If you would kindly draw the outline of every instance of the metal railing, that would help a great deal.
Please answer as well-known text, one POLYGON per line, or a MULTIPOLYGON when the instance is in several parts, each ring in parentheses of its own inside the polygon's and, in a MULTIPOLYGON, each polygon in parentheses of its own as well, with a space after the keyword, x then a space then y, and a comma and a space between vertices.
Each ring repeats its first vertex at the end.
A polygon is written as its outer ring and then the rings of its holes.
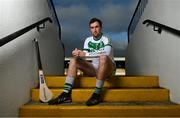
POLYGON ((53 19, 53 21, 57 24, 54 24, 58 26, 59 33, 59 37, 61 41, 61 26, 59 22, 59 21, 55 8, 53 1, 54 0, 48 0, 48 3, 50 10, 49 10, 53 19))
MULTIPOLYGON (((55 6, 54 5, 53 0, 49 0, 48 3, 49 3, 49 7, 51 10, 50 11, 52 15, 53 19, 54 17, 54 22, 55 20, 57 27, 58 25, 59 34, 59 38, 61 41, 61 27, 58 16, 56 12, 55 6)), ((63 50, 65 50, 65 47, 62 41, 63 50)))
POLYGON ((143 13, 146 6, 148 2, 148 0, 139 0, 139 1, 136 8, 132 18, 128 27, 128 43, 130 39, 130 37, 133 33, 138 23, 140 18, 141 18, 142 14, 143 13))
POLYGON ((5 37, 0 39, 0 47, 15 39, 20 36, 31 30, 35 28, 37 28, 38 31, 42 28, 45 28, 45 22, 50 21, 48 22, 52 23, 52 21, 50 17, 46 17, 48 18, 45 18, 31 25, 24 28, 9 35, 5 37), (41 28, 40 26, 42 23, 43 25, 41 28))
POLYGON ((160 35, 163 29, 164 30, 172 33, 176 35, 180 36, 180 30, 178 30, 163 24, 161 24, 157 22, 147 19, 148 20, 144 20, 143 23, 143 24, 147 26, 152 25, 153 26, 153 30, 158 32, 160 35))

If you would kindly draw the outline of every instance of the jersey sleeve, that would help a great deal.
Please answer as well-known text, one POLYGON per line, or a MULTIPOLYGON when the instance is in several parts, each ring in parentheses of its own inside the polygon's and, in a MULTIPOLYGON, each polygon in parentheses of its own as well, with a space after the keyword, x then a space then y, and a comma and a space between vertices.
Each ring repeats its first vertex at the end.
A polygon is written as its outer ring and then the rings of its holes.
POLYGON ((106 55, 110 55, 112 48, 112 43, 111 39, 107 38, 106 39, 104 42, 105 43, 104 52, 106 55))
POLYGON ((111 39, 106 37, 106 38, 105 42, 104 40, 105 46, 108 46, 112 47, 112 43, 111 39))

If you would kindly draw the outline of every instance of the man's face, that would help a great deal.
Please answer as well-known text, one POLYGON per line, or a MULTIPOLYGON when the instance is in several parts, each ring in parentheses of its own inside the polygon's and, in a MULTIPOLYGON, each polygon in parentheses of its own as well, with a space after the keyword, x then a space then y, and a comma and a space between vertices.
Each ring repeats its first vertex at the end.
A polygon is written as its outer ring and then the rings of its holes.
POLYGON ((96 21, 96 22, 90 24, 90 29, 93 36, 93 37, 98 38, 101 34, 101 28, 100 24, 96 21))

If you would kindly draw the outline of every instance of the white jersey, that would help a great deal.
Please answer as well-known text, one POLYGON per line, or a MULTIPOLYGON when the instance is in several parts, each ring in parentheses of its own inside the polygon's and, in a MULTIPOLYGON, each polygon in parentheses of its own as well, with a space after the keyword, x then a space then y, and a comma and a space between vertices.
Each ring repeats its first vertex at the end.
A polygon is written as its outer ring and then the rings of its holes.
MULTIPOLYGON (((110 39, 102 35, 100 38, 95 40, 94 37, 91 36, 91 37, 86 38, 85 42, 84 43, 84 47, 83 51, 86 52, 86 56, 98 56, 103 54, 104 55, 108 55, 112 60, 114 63, 114 56, 113 51, 112 44, 110 39)), ((92 64, 97 68, 99 64, 99 58, 92 58, 92 64)))

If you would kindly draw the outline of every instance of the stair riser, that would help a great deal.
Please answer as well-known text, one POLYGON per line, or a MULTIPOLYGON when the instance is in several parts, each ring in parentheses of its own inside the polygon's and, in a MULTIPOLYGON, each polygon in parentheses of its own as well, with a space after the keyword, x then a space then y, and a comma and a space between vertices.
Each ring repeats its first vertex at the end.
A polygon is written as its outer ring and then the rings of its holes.
POLYGON ((171 117, 180 116, 180 107, 168 107, 154 106, 150 107, 136 106, 129 106, 124 107, 112 106, 91 107, 85 107, 87 106, 81 107, 61 107, 61 108, 57 106, 57 108, 54 108, 50 106, 46 107, 48 108, 38 108, 38 107, 31 109, 21 108, 20 111, 20 116, 23 117, 33 117, 31 116, 42 117, 44 116, 49 117, 72 117, 113 117, 131 117, 129 116, 138 117, 171 117))
MULTIPOLYGON (((169 99, 169 91, 166 89, 121 89, 105 89, 103 93, 103 101, 111 102, 126 101, 126 102, 129 101, 168 101, 169 99)), ((94 90, 92 89, 73 89, 72 94, 72 98, 74 102, 83 102, 87 101, 92 94, 94 90)), ((39 101, 39 90, 37 89, 33 89, 32 92, 32 101, 39 101)), ((51 91, 54 93, 54 98, 58 96, 59 94, 63 92, 63 89, 55 89, 51 91)))
MULTIPOLYGON (((159 87, 159 81, 158 77, 154 76, 150 77, 114 77, 105 82, 104 87, 112 88, 123 87, 133 88, 134 87, 141 87, 146 88, 144 87, 150 88, 155 87, 159 87)), ((95 87, 96 79, 95 77, 78 77, 80 78, 76 78, 75 81, 74 87, 79 87, 84 88, 95 87)), ((46 76, 46 82, 49 88, 50 87, 64 87, 65 77, 63 76, 46 76)))

